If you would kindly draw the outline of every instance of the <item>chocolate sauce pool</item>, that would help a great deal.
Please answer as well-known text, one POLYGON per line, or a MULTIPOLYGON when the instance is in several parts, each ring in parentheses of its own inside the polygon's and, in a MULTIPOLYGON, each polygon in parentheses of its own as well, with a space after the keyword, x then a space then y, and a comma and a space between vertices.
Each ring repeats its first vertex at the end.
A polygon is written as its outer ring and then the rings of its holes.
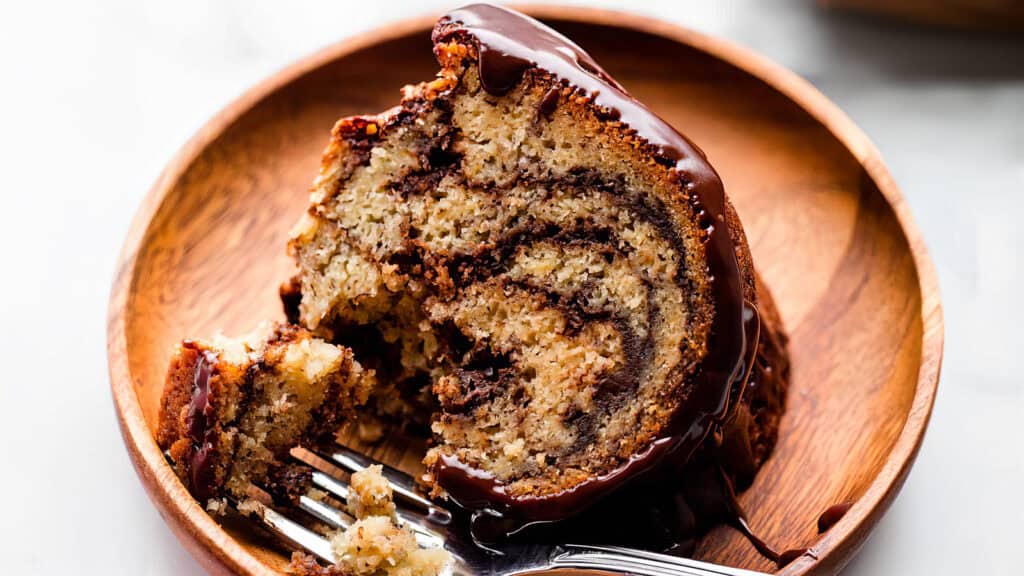
MULTIPOLYGON (((432 37, 436 44, 455 38, 475 42, 478 48, 479 78, 485 91, 498 96, 512 89, 530 68, 539 68, 590 97, 608 118, 623 122, 650 145, 658 161, 674 169, 707 233, 705 247, 715 313, 708 341, 709 352, 691 381, 691 395, 662 433, 643 451, 618 468, 554 495, 526 496, 510 495, 495 478, 452 457, 444 457, 432 472, 456 503, 474 513, 478 519, 486 517, 490 526, 505 526, 498 532, 513 533, 531 523, 555 521, 575 515, 654 469, 681 471, 696 450, 727 413, 731 391, 748 373, 757 343, 756 331, 749 342, 744 328, 757 313, 744 305, 742 279, 725 216, 725 198, 721 180, 697 147, 627 93, 591 57, 571 41, 537 21, 506 9, 488 5, 472 5, 449 13, 440 20, 432 37)), ((547 115, 554 104, 545 97, 540 113, 547 115)))

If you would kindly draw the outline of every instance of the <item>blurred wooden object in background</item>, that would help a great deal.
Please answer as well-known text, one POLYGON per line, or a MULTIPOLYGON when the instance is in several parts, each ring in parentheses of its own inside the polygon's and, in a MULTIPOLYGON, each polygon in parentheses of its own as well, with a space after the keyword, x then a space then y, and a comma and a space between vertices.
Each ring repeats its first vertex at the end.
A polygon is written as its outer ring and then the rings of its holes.
POLYGON ((880 14, 918 23, 969 30, 1012 31, 1024 32, 1024 0, 818 0, 819 4, 830 8, 847 9, 867 13, 880 14))

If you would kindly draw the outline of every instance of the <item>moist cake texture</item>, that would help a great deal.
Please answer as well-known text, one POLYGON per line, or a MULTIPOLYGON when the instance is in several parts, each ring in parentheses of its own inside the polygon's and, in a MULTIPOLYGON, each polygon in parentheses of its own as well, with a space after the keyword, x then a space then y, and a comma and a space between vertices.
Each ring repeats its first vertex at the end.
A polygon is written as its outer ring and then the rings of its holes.
POLYGON ((347 508, 356 520, 351 526, 330 536, 333 551, 338 563, 325 568, 307 554, 295 553, 288 572, 305 576, 320 575, 369 576, 437 576, 451 560, 450 554, 446 550, 421 548, 411 530, 397 524, 392 489, 382 474, 382 467, 376 464, 351 475, 347 508))
POLYGON ((295 228, 290 246, 300 272, 282 291, 291 317, 316 335, 354 348, 358 360, 376 368, 380 383, 372 401, 376 413, 420 414, 433 409, 434 445, 426 455, 429 484, 462 506, 523 522, 569 518, 639 476, 685 473, 695 453, 706 454, 742 486, 773 447, 786 381, 785 338, 767 291, 758 283, 742 228, 718 177, 699 149, 635 100, 578 46, 532 19, 498 7, 476 5, 450 13, 434 28, 434 52, 442 68, 434 80, 405 88, 400 105, 381 114, 341 119, 335 126, 312 191, 310 209, 295 228))
POLYGON ((302 489, 300 474, 282 463, 289 450, 300 443, 333 434, 342 421, 367 399, 374 380, 372 371, 365 370, 353 359, 351 351, 314 337, 307 331, 294 325, 274 324, 265 326, 242 338, 234 339, 219 336, 208 342, 186 340, 177 347, 168 371, 160 413, 158 444, 168 453, 179 476, 200 502, 227 496, 237 500, 244 498, 251 483, 278 495, 302 489))
POLYGON ((359 519, 371 516, 379 516, 394 517, 396 508, 393 499, 393 490, 382 474, 382 466, 374 465, 351 475, 350 492, 346 506, 351 515, 359 519))

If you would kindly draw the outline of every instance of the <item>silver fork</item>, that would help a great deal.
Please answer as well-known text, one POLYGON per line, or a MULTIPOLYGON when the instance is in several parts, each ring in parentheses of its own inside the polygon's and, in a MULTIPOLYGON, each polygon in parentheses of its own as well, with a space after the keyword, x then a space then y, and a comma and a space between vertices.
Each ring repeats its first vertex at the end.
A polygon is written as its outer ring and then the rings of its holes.
MULTIPOLYGON (((597 545, 514 545, 489 553, 451 533, 452 515, 450 511, 421 495, 413 478, 403 472, 340 445, 330 453, 322 454, 303 450, 292 455, 313 468, 312 480, 316 487, 343 501, 348 500, 349 488, 345 482, 325 471, 324 461, 334 464, 351 474, 374 464, 382 464, 384 475, 394 491, 398 522, 413 531, 420 546, 427 548, 443 547, 451 554, 453 560, 444 572, 444 576, 472 576, 484 574, 500 576, 509 576, 553 569, 577 569, 615 572, 643 576, 765 576, 763 573, 711 564, 694 560, 622 547, 597 545)), ((337 562, 329 540, 272 508, 254 500, 248 514, 293 548, 302 549, 329 563, 337 562)), ((304 495, 299 498, 299 508, 331 527, 342 529, 349 527, 355 520, 344 511, 313 496, 304 495)))

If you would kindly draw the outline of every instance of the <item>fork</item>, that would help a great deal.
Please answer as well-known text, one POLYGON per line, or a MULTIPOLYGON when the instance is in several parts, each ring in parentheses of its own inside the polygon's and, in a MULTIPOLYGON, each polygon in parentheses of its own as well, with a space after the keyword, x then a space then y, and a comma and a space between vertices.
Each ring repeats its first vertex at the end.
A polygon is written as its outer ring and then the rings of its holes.
MULTIPOLYGON (((397 523, 411 529, 422 548, 445 548, 453 557, 442 576, 473 576, 481 574, 509 576, 554 569, 576 569, 623 573, 641 576, 766 576, 762 573, 657 553, 615 546, 565 544, 561 545, 515 544, 487 552, 455 535, 452 527, 453 515, 448 509, 422 495, 412 477, 399 470, 340 445, 325 454, 302 449, 293 451, 292 457, 313 468, 312 481, 315 487, 345 502, 349 496, 349 486, 328 470, 335 465, 350 474, 379 463, 395 495, 397 523)), ((248 504, 246 515, 256 520, 291 547, 304 550, 329 563, 337 562, 329 540, 319 534, 262 502, 254 500, 248 504)), ((348 513, 308 494, 299 497, 298 507, 321 522, 336 529, 347 529, 355 520, 348 513)))

